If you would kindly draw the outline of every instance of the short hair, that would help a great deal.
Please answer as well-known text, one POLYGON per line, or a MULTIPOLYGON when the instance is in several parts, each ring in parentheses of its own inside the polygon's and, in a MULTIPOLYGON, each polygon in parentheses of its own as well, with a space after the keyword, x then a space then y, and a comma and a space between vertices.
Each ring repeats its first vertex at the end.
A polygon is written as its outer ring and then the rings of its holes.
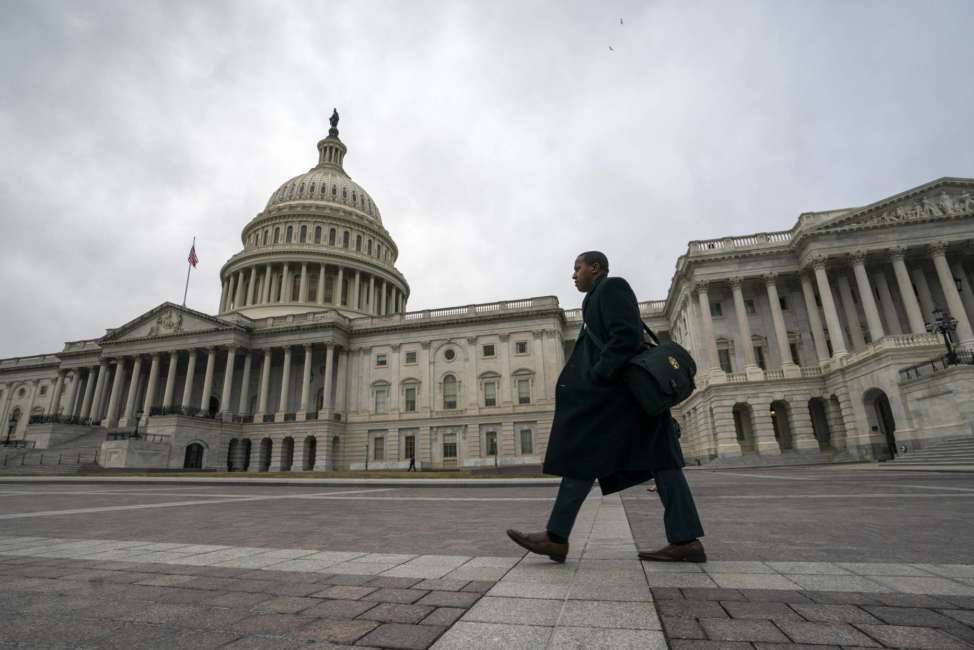
POLYGON ((587 265, 591 266, 595 264, 599 264, 602 272, 605 273, 609 271, 609 262, 606 255, 599 251, 588 251, 580 254, 579 257, 582 257, 587 265))

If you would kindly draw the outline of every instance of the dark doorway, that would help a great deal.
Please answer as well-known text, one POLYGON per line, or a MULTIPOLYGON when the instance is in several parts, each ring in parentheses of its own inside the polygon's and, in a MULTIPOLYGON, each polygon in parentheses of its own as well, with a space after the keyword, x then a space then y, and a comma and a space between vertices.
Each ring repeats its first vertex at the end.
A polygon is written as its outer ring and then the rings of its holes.
POLYGON ((292 467, 293 463, 294 441, 292 437, 285 437, 282 442, 281 453, 281 471, 290 471, 292 467))
POLYGON ((204 449, 200 443, 192 443, 186 447, 185 453, 184 464, 184 469, 202 469, 204 449))
POLYGON ((265 472, 270 471, 272 448, 273 444, 271 438, 263 438, 260 443, 260 454, 258 471, 265 472))
POLYGON ((220 405, 220 401, 215 397, 211 396, 209 402, 208 409, 208 413, 209 417, 215 417, 219 411, 220 405))

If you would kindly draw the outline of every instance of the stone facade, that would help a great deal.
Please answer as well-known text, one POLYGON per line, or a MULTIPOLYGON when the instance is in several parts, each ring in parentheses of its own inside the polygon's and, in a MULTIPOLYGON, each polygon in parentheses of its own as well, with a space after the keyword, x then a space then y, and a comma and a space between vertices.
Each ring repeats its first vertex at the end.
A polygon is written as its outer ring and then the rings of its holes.
MULTIPOLYGON (((0 360, 0 412, 4 443, 52 448, 103 435, 98 462, 109 467, 188 467, 270 470, 405 468, 413 457, 420 469, 540 464, 553 414, 555 382, 581 326, 579 309, 563 310, 553 296, 408 312, 409 285, 395 266, 398 250, 370 196, 343 171, 345 148, 335 127, 318 145, 319 165, 283 184, 242 231, 243 249, 221 268, 222 293, 215 317, 167 302, 96 339, 66 343, 61 353, 0 360)), ((804 462, 886 458, 905 447, 921 447, 932 439, 974 435, 974 366, 925 363, 943 356, 943 344, 926 327, 936 306, 957 318, 955 339, 962 350, 974 350, 971 243, 974 238, 974 180, 944 178, 861 208, 802 214, 791 230, 693 242, 679 259, 667 298, 640 303, 649 326, 690 349, 699 363, 698 391, 674 413, 682 425, 684 450, 690 462, 804 462)))

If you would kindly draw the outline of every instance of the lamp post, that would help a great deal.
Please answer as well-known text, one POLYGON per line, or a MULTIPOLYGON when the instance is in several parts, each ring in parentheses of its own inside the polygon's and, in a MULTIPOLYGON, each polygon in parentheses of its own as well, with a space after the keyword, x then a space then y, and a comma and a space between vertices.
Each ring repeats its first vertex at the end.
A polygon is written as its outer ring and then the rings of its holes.
POLYGON ((948 365, 952 365, 957 363, 957 355, 954 347, 954 343, 952 334, 956 329, 957 319, 953 318, 950 314, 937 306, 932 312, 934 320, 926 324, 926 329, 932 333, 938 332, 942 335, 947 353, 946 360, 948 365))

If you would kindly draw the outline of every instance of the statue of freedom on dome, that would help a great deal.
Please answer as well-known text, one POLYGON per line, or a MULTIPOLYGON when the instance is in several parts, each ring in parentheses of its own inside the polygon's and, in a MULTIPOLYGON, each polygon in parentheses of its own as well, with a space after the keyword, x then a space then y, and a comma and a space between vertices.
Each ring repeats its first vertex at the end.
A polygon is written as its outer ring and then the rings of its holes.
POLYGON ((329 119, 332 129, 336 128, 339 120, 339 115, 336 108, 333 108, 333 113, 329 119))

